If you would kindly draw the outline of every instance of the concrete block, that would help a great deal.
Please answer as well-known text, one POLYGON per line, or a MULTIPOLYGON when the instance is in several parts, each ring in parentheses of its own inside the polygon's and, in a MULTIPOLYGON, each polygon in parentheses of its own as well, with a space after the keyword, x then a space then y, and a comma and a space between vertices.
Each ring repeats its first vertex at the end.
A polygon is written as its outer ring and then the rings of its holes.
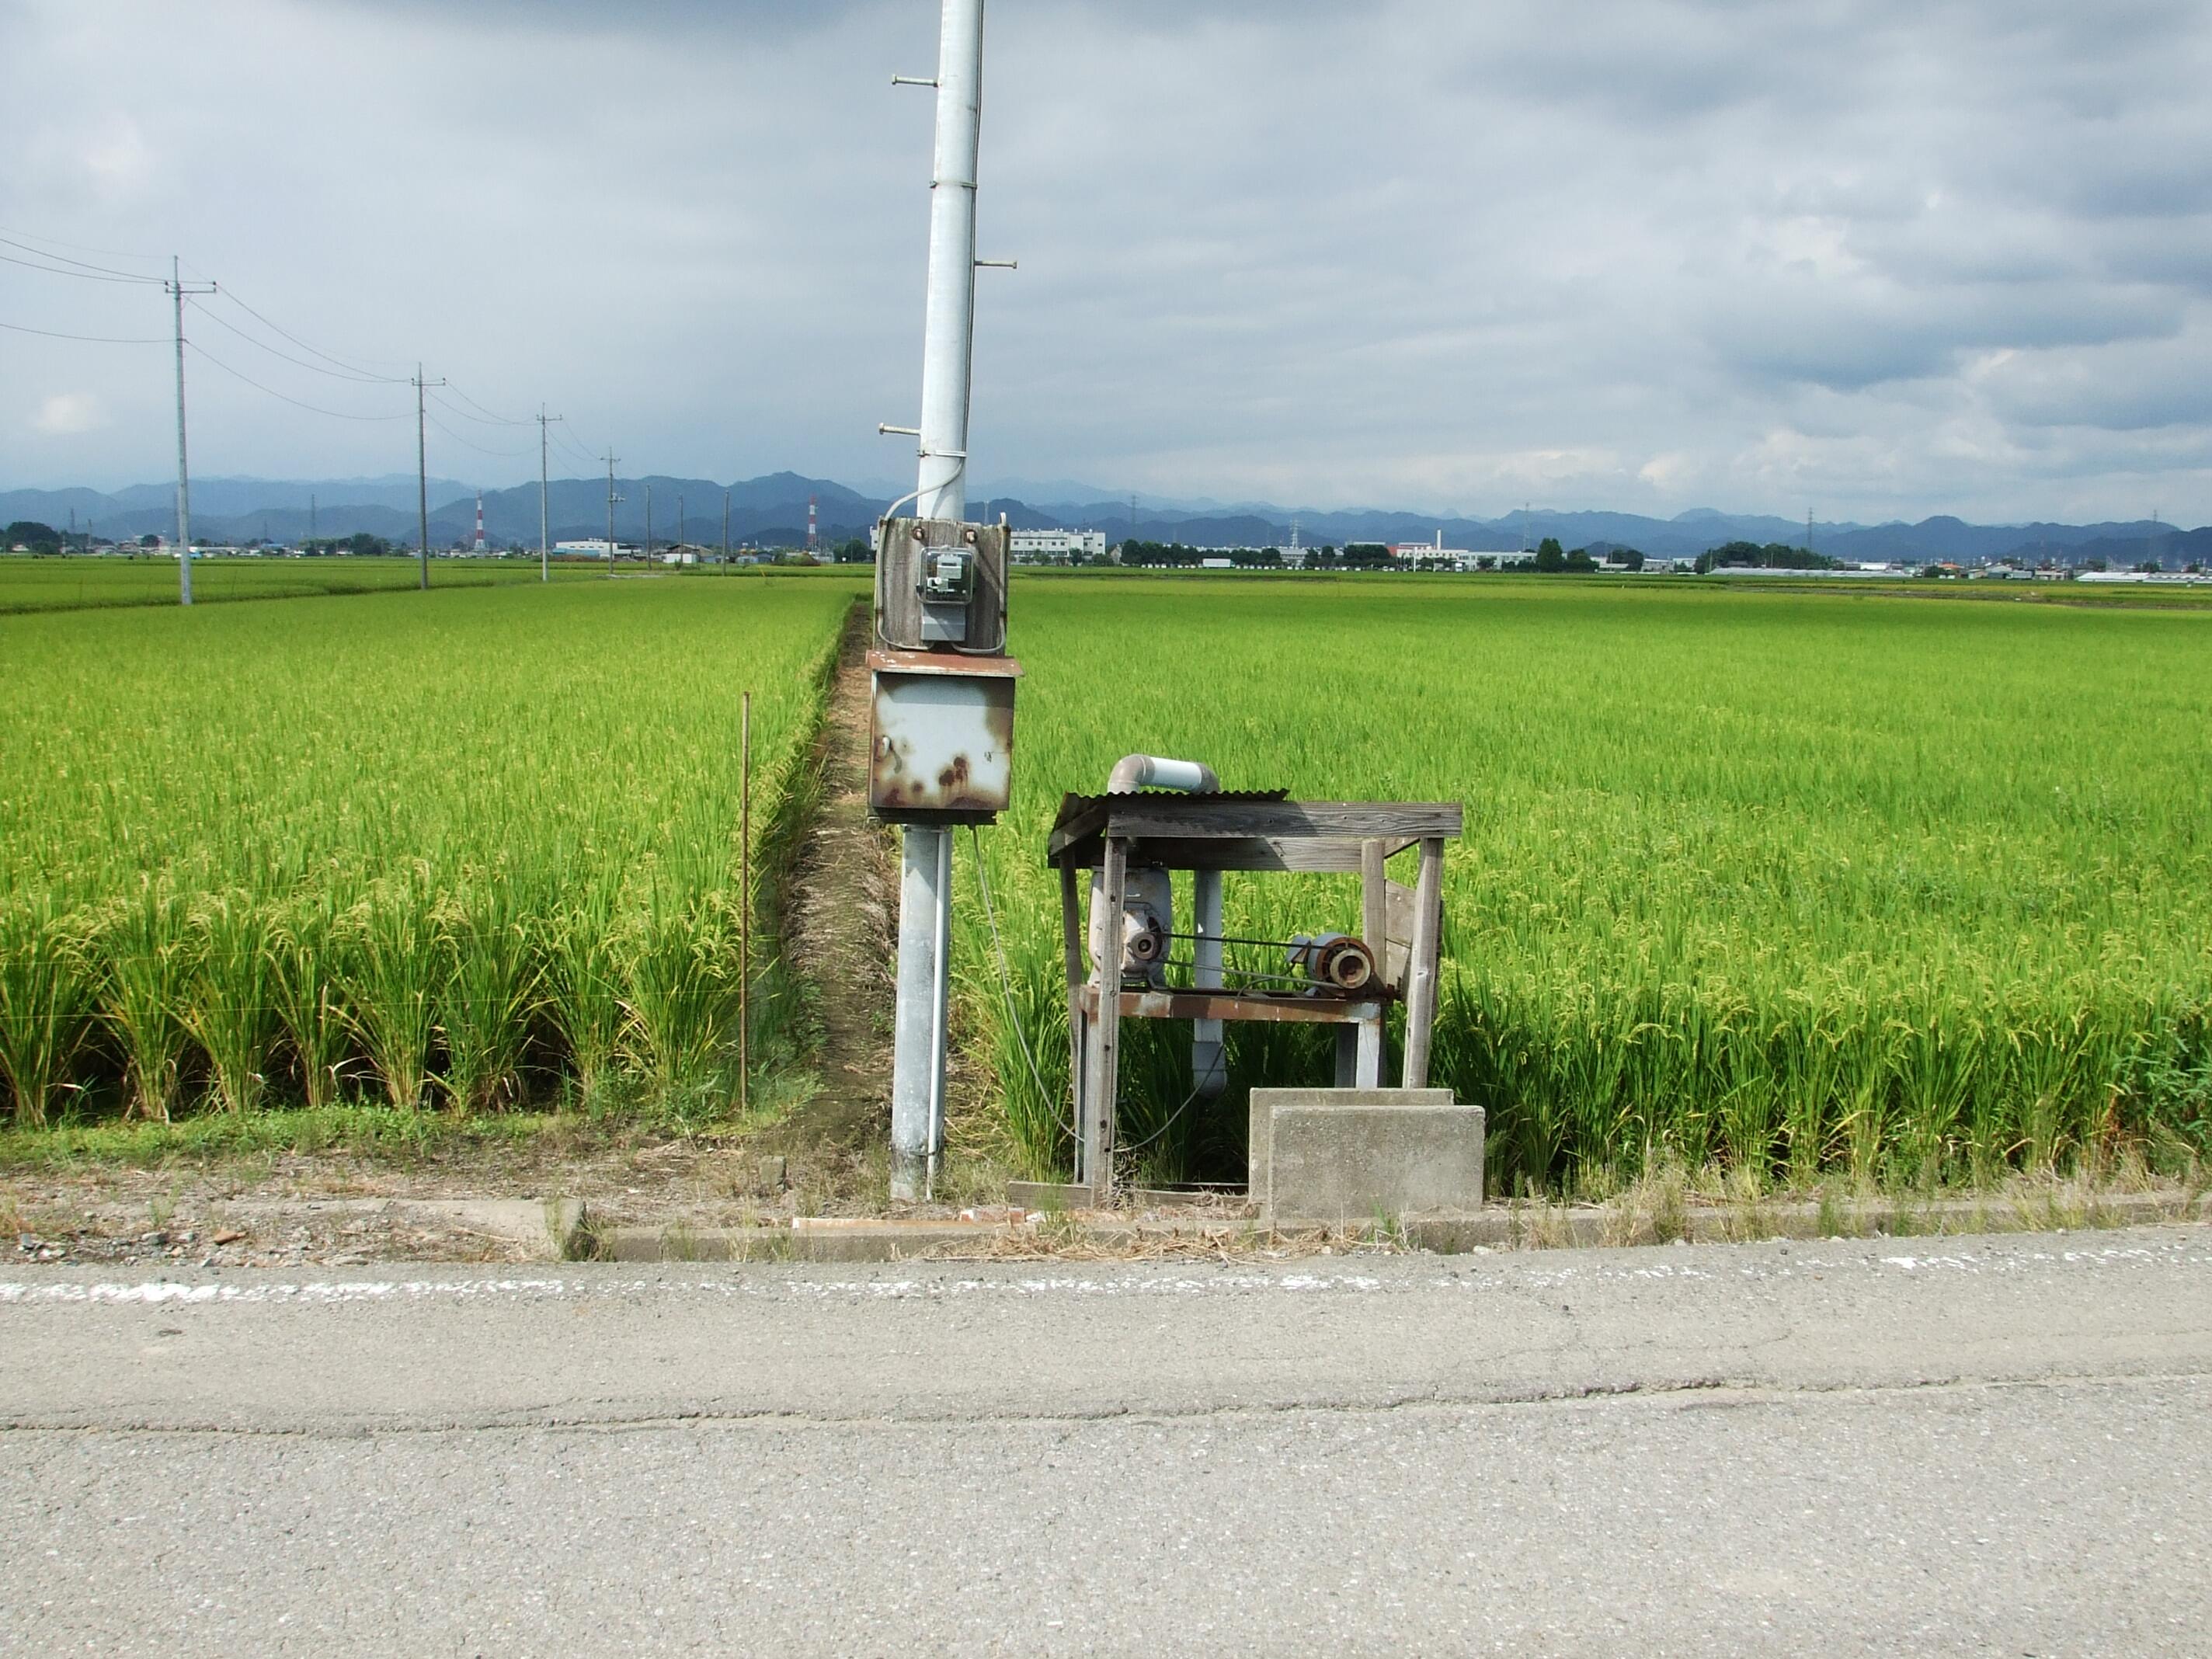
POLYGON ((1359 1224, 1381 1214, 1395 1219, 1468 1214, 1480 1208, 1483 1192, 1485 1113, 1480 1106, 1455 1103, 1449 1090, 1387 1090, 1288 1089, 1253 1091, 1250 1098, 1250 1182, 1252 1200, 1270 1223, 1359 1224))

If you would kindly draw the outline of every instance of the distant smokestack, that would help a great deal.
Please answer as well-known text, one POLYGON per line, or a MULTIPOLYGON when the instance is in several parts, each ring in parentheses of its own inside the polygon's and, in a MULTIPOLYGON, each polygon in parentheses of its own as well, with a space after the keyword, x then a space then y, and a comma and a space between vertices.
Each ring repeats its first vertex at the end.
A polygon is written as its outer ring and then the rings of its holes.
POLYGON ((815 552, 818 546, 817 497, 810 495, 806 548, 810 554, 815 552))
POLYGON ((480 491, 476 497, 476 512, 474 551, 483 553, 488 550, 484 527, 482 496, 480 491))

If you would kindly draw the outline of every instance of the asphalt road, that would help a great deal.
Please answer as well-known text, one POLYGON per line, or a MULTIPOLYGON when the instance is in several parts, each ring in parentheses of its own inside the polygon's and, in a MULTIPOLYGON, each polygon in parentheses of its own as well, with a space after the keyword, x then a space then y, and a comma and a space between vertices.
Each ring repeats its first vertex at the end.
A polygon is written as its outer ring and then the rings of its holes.
POLYGON ((2178 1229, 2100 1234, 1185 1267, 561 1268, 520 1278, 426 1268, 413 1279, 239 1273, 163 1281, 25 1269, 0 1282, 0 1652, 198 1654, 1372 1652, 2204 1654, 2212 1640, 2212 1231, 2178 1229))

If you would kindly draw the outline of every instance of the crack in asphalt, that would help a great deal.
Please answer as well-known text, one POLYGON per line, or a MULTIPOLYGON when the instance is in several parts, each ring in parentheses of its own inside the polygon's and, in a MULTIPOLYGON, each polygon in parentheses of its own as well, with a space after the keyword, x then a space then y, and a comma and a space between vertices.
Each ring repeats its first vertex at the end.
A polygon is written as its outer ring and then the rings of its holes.
POLYGON ((786 1408, 702 1406, 696 1409, 605 1415, 574 1409, 519 1407, 472 1416, 381 1421, 359 1418, 327 1424, 0 1419, 0 1435, 35 1437, 108 1436, 161 1438, 358 1440, 491 1434, 648 1432, 691 1427, 785 1430, 909 1429, 981 1426, 1077 1429, 1103 1425, 1265 1419, 1297 1415, 1376 1416, 1613 1403, 1697 1404, 1745 1408, 1809 1398, 1830 1400, 2069 1388, 2127 1389, 2197 1384, 2212 1381, 2212 1364, 2203 1368, 2148 1372, 2066 1372, 2037 1376, 1973 1377, 1954 1374, 1887 1379, 1783 1382, 1720 1373, 1653 1379, 1603 1379, 1553 1387, 1504 1387, 1454 1394, 1420 1389, 1377 1399, 1329 1398, 1194 1405, 1115 1405, 1052 1410, 807 1412, 786 1408))

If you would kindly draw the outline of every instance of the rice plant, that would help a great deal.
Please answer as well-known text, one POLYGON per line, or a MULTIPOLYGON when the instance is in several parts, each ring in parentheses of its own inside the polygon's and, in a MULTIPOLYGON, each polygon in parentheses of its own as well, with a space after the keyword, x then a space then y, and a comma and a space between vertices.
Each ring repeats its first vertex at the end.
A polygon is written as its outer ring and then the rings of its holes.
POLYGON ((95 912, 94 936, 100 941, 94 952, 103 967, 98 1014, 121 1048, 127 1111, 151 1120, 167 1121, 179 1084, 179 1068, 191 1036, 183 1016, 192 967, 184 902, 165 884, 142 878, 135 890, 119 895, 95 912))
POLYGON ((15 894, 0 912, 0 1075, 9 1085, 15 1121, 19 1127, 46 1124, 58 1092, 68 1083, 68 1069, 82 1040, 94 1006, 95 979, 86 961, 76 919, 62 911, 49 890, 15 894))
MULTIPOLYGON (((1464 800, 1468 831, 1447 856, 1444 985, 1431 1076, 1488 1108, 1492 1166, 1502 1188, 1559 1191, 1632 1178, 1656 1154, 1807 1188, 1829 1176, 1905 1184, 2078 1164, 2114 1138, 2208 1139, 2199 1097, 2175 1079, 2203 1074, 2212 979, 2212 758, 2202 734, 2212 694, 2212 616, 1561 582, 1389 577, 1329 580, 1044 578, 1017 587, 1015 630, 1024 665, 1015 809, 982 845, 1012 959, 1050 963, 1059 914, 1042 842, 1062 791, 1096 792, 1118 755, 1137 750, 1206 760, 1231 787, 1285 787, 1302 797, 1464 800)), ((1257 938, 1358 921, 1352 884, 1335 878, 1231 878, 1229 931, 1257 938)), ((963 997, 1006 1074, 1004 1000, 972 885, 963 886, 956 944, 963 997)), ((1227 1176, 1243 1116, 1241 1086, 1164 1137, 1161 1163, 1227 1176)), ((1000 1085, 1014 1160, 1065 1170, 1064 1135, 1018 1082, 1000 1085)), ((1125 1067, 1124 1126, 1155 1122, 1182 1097, 1172 1069, 1144 1063, 1139 1031, 1125 1067)), ((1234 1082, 1325 1082, 1326 1059, 1247 1041, 1234 1082)), ((1064 1043, 1064 1016, 1023 984, 1015 978, 1037 1052, 1064 1043)))
POLYGON ((562 584, 219 607, 0 617, 0 672, 12 695, 0 708, 0 1079, 18 1121, 37 1123, 69 1099, 151 1115, 363 1099, 412 1112, 436 1100, 473 1111, 520 1103, 528 1089, 593 1091, 618 1078, 627 1099, 703 1086, 734 1041, 739 896, 738 695, 754 692, 753 861, 792 840, 809 796, 808 749, 854 580, 831 575, 702 582, 562 584))

